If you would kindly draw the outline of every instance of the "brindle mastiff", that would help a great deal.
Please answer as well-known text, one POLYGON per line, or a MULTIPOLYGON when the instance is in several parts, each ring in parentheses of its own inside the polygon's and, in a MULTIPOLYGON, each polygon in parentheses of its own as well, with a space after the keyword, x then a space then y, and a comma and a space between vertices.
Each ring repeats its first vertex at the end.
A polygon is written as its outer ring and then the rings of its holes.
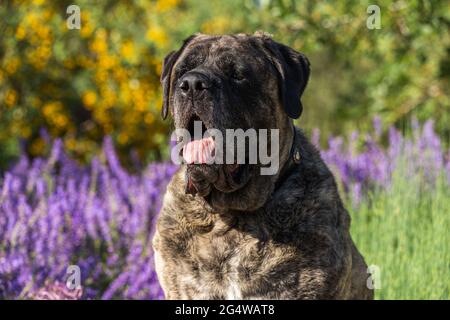
POLYGON ((162 114, 165 119, 170 109, 176 128, 192 129, 194 120, 201 120, 206 128, 216 128, 224 132, 226 128, 280 129, 279 170, 276 175, 260 175, 259 164, 232 165, 204 164, 182 165, 169 184, 164 198, 153 241, 157 274, 167 299, 373 299, 373 292, 366 287, 367 265, 355 246, 349 233, 350 218, 340 199, 334 178, 316 150, 300 130, 294 127, 292 119, 300 116, 302 109, 300 97, 306 86, 310 71, 309 62, 303 54, 274 41, 266 34, 258 33, 254 35, 235 35, 213 36, 198 34, 187 39, 179 50, 171 53, 164 59, 162 81, 164 96, 162 114))

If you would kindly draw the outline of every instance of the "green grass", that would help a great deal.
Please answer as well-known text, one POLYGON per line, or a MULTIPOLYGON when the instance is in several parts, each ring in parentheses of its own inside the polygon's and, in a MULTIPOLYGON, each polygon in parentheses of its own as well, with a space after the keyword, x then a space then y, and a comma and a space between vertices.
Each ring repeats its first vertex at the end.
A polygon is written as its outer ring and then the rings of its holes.
POLYGON ((364 256, 368 265, 375 265, 380 268, 381 282, 381 288, 375 291, 375 299, 450 299, 450 189, 446 178, 443 173, 434 187, 427 186, 419 174, 406 178, 406 174, 397 173, 392 186, 388 189, 375 192, 357 209, 350 209, 352 220, 351 234, 357 246, 364 256))

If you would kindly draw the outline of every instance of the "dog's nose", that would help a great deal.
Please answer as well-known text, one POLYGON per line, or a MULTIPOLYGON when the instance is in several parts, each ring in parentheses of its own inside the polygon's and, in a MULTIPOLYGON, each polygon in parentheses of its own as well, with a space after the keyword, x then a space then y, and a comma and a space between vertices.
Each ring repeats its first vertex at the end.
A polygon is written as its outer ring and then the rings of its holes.
POLYGON ((180 83, 179 86, 183 93, 195 92, 199 92, 205 90, 209 88, 211 84, 209 78, 205 75, 199 72, 190 72, 186 74, 180 79, 180 83))

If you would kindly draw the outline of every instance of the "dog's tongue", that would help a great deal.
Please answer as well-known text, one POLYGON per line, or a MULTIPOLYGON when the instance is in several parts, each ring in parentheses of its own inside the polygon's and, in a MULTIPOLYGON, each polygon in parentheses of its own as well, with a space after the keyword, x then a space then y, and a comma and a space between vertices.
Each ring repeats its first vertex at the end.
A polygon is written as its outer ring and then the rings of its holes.
POLYGON ((215 143, 213 137, 207 137, 209 138, 204 138, 200 140, 195 140, 188 143, 184 146, 183 151, 183 157, 187 164, 201 164, 210 163, 214 160, 215 152, 215 143))

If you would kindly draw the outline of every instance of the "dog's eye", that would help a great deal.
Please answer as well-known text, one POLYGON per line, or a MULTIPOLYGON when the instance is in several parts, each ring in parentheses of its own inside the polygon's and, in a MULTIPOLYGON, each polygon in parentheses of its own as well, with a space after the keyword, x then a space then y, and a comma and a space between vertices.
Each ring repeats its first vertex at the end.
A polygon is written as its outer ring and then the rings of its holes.
POLYGON ((233 71, 231 75, 231 78, 234 80, 239 81, 243 81, 245 78, 243 74, 236 71, 233 71))

